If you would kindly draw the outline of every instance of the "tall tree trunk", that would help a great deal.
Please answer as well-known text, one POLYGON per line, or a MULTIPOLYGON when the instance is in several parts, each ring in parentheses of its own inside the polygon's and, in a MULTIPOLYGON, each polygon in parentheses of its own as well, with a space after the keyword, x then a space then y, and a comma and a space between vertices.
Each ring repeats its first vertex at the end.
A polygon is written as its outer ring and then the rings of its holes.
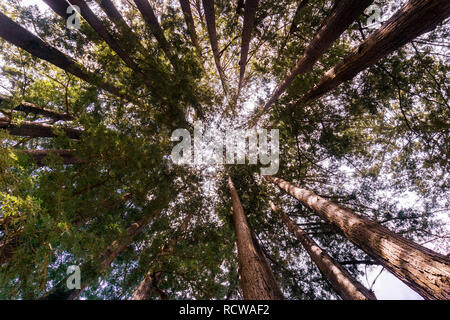
POLYGON ((36 164, 40 166, 45 165, 45 161, 49 156, 54 155, 58 156, 62 158, 64 164, 68 165, 69 164, 80 164, 85 162, 81 159, 76 157, 73 150, 14 150, 19 154, 24 154, 31 157, 36 164))
POLYGON ((228 185, 231 195, 233 207, 233 218, 236 235, 240 281, 244 299, 257 300, 279 300, 284 299, 283 295, 276 282, 275 278, 266 258, 257 244, 256 247, 251 232, 248 226, 247 222, 239 197, 232 181, 231 177, 228 177, 228 185))
POLYGON ((196 31, 189 0, 179 0, 188 29, 191 40, 193 44, 196 49, 199 56, 201 57, 202 55, 202 51, 198 41, 197 33, 196 31))
POLYGON ((339 206, 330 201, 322 198, 307 190, 299 188, 279 178, 265 176, 266 179, 284 190, 329 223, 342 232, 344 236, 378 262, 412 289, 427 299, 450 299, 450 259, 429 249, 419 245, 392 232, 383 226, 366 218, 356 214, 350 210, 339 206))
POLYGON ((165 37, 164 33, 152 8, 148 1, 149 0, 134 0, 135 3, 138 9, 141 13, 143 17, 149 28, 157 40, 159 44, 169 59, 172 59, 173 55, 172 49, 171 49, 170 45, 165 37))
POLYGON ((365 10, 374 0, 347 0, 337 2, 331 14, 325 19, 324 23, 306 49, 304 54, 297 63, 284 80, 280 83, 264 106, 262 112, 267 112, 273 104, 286 90, 297 76, 305 73, 311 70, 314 65, 329 48, 365 10))
POLYGON ((203 7, 205 15, 210 42, 215 62, 216 66, 222 85, 225 94, 226 96, 228 91, 225 74, 220 60, 220 56, 217 38, 216 27, 215 13, 214 4, 214 0, 203 0, 203 7))
POLYGON ((324 277, 331 285, 343 300, 376 300, 376 296, 353 277, 337 262, 326 252, 320 248, 314 240, 302 229, 295 224, 284 212, 279 210, 271 201, 270 204, 272 211, 279 215, 288 229, 299 241, 308 253, 311 258, 317 266, 324 277))
MULTIPOLYGON (((20 104, 16 106, 13 110, 28 113, 26 114, 31 113, 44 116, 44 117, 54 119, 52 120, 58 121, 62 120, 67 121, 74 120, 74 117, 68 114, 58 112, 51 110, 46 109, 39 106, 38 105, 27 102, 21 102, 20 104)), ((5 102, 5 103, 9 101, 8 97, 1 95, 0 96, 0 104, 5 102)))
MULTIPOLYGON (((144 82, 149 89, 153 89, 151 84, 146 77, 146 76, 139 67, 134 61, 125 51, 116 40, 103 23, 92 11, 84 0, 70 0, 70 3, 79 7, 81 16, 84 18, 95 31, 118 56, 124 61, 126 65, 136 73, 144 82)), ((60 10, 61 2, 60 0, 44 0, 51 8, 55 8, 55 12, 59 14, 60 10)), ((67 15, 65 12, 63 16, 64 19, 67 15)))
POLYGON ((238 87, 237 99, 239 98, 242 87, 245 74, 246 64, 247 66, 248 55, 251 39, 252 31, 254 27, 255 18, 259 0, 247 0, 245 3, 245 9, 243 27, 241 45, 241 56, 239 64, 240 66, 239 84, 238 87))
POLYGON ((375 64, 377 61, 398 49, 415 38, 423 34, 432 30, 445 19, 450 16, 450 1, 446 0, 411 0, 387 21, 382 27, 373 33, 333 68, 327 72, 314 88, 296 103, 304 103, 318 98, 330 92, 346 81, 352 79, 360 72, 375 64))
POLYGON ((18 124, 13 124, 9 118, 0 117, 0 129, 4 129, 8 131, 11 135, 17 136, 36 137, 54 137, 58 136, 54 133, 58 130, 64 131, 67 136, 72 139, 80 139, 81 135, 83 132, 82 130, 64 127, 58 127, 39 123, 35 123, 27 121, 22 121, 18 124))
POLYGON ((121 90, 106 82, 100 77, 95 74, 88 71, 58 50, 48 45, 32 33, 28 31, 5 15, 0 12, 0 37, 14 45, 19 47, 28 52, 34 56, 47 61, 87 82, 123 99, 133 102, 135 99, 128 95, 121 92, 121 90))
MULTIPOLYGON (((152 296, 155 291, 160 293, 158 286, 162 273, 161 269, 162 267, 162 262, 159 256, 155 264, 156 266, 156 270, 152 269, 150 270, 142 281, 139 286, 133 294, 130 300, 151 300, 152 296)), ((179 237, 175 237, 167 242, 163 247, 160 254, 165 256, 169 255, 173 252, 173 248, 177 241, 179 237)), ((188 214, 183 221, 179 229, 179 235, 182 235, 186 230, 193 216, 192 214, 188 214)))

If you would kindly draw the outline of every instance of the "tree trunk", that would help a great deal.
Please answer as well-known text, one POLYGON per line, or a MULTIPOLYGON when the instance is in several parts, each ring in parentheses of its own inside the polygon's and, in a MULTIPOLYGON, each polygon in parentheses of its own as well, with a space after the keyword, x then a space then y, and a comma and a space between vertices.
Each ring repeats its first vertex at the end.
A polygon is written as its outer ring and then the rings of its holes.
POLYGON ((10 122, 10 119, 2 117, 0 117, 0 129, 4 129, 8 131, 11 135, 17 136, 36 137, 54 137, 58 136, 54 133, 58 130, 64 131, 67 136, 72 139, 80 139, 81 135, 83 132, 82 130, 64 127, 58 127, 39 123, 35 123, 27 121, 22 121, 18 124, 14 124, 10 122))
POLYGON ((67 165, 72 164, 79 164, 84 163, 84 161, 76 157, 73 150, 14 150, 20 154, 24 154, 31 157, 36 164, 43 167, 46 163, 45 159, 46 160, 49 156, 54 155, 61 157, 63 161, 63 163, 67 165))
POLYGON ((304 103, 318 98, 330 92, 346 81, 352 79, 360 72, 373 65, 381 59, 421 35, 432 30, 450 15, 450 1, 446 0, 411 0, 402 8, 379 29, 373 33, 333 68, 327 72, 314 88, 296 103, 304 103))
MULTIPOLYGON (((161 269, 162 267, 162 262, 159 258, 156 262, 156 271, 150 270, 140 284, 137 290, 132 294, 131 300, 151 300, 152 295, 156 291, 160 293, 158 286, 162 273, 161 269)), ((162 249, 159 255, 168 255, 172 253, 173 247, 179 238, 177 236, 166 243, 162 249)), ((193 216, 192 214, 188 214, 183 221, 179 229, 179 234, 183 234, 186 230, 193 216)))
POLYGON ((58 50, 48 45, 36 36, 31 33, 2 13, 0 11, 0 36, 12 44, 21 48, 34 56, 47 61, 89 83, 99 87, 108 92, 129 101, 136 101, 132 97, 121 92, 121 90, 106 82, 95 74, 87 71, 76 63, 70 58, 58 50))
MULTIPOLYGON (((66 121, 70 121, 75 119, 73 116, 55 111, 42 108, 40 106, 27 102, 21 102, 18 106, 13 109, 13 110, 28 113, 26 114, 31 113, 44 116, 44 117, 52 119, 56 121, 60 121, 61 120, 66 121)), ((0 96, 0 104, 5 102, 5 103, 9 101, 8 97, 1 95, 0 96)))
POLYGON ((253 241, 251 231, 248 226, 240 200, 232 181, 231 177, 228 177, 228 184, 232 198, 233 210, 233 218, 236 235, 240 281, 244 299, 257 300, 279 300, 284 299, 283 295, 277 284, 272 271, 265 257, 261 252, 259 245, 255 246, 255 242, 253 241))
POLYGON ((134 0, 137 7, 151 31, 157 40, 159 44, 167 56, 171 59, 173 55, 170 45, 165 37, 164 33, 152 8, 148 1, 149 0, 134 0))
MULTIPOLYGON (((152 89, 152 85, 147 79, 145 75, 139 67, 133 60, 125 51, 119 44, 103 23, 91 10, 84 0, 70 0, 70 3, 79 7, 81 16, 84 18, 95 31, 108 45, 125 63, 128 67, 134 71, 144 82, 149 89, 152 89)), ((59 0, 43 0, 52 8, 59 8, 54 12, 59 13, 60 9, 59 9, 61 1, 59 0)), ((63 16, 64 19, 67 15, 65 12, 63 16)))
POLYGON ((191 40, 193 44, 196 49, 199 56, 200 57, 202 56, 202 52, 201 48, 199 44, 197 35, 190 5, 189 0, 179 0, 188 29, 191 40))
POLYGON ((217 38, 215 17, 214 0, 203 0, 203 5, 208 32, 211 46, 216 66, 222 85, 225 95, 227 95, 227 87, 225 74, 221 64, 217 38))
POLYGON ((262 112, 267 112, 273 104, 286 90, 297 76, 305 73, 311 70, 314 65, 329 48, 365 10, 374 0, 347 0, 338 2, 330 15, 325 20, 322 26, 311 42, 308 46, 304 54, 284 80, 280 83, 264 106, 262 112))
POLYGON ((278 186, 297 199, 304 205, 315 212, 323 219, 341 231, 346 238, 364 251, 407 285, 426 299, 450 299, 450 259, 400 236, 392 232, 383 226, 366 218, 356 214, 350 210, 339 206, 330 201, 324 199, 307 190, 299 188, 279 178, 264 176, 267 180, 278 186))
POLYGON ((299 227, 283 212, 277 209, 271 201, 270 203, 271 209, 278 215, 279 215, 288 229, 299 241, 308 253, 311 258, 317 266, 324 277, 343 300, 376 300, 376 296, 353 277, 337 262, 329 255, 317 245, 317 244, 304 230, 299 227))
POLYGON ((309 2, 309 0, 301 0, 297 7, 296 11, 293 18, 292 23, 289 30, 289 34, 288 36, 292 35, 298 28, 297 27, 299 17, 302 10, 309 2))
POLYGON ((239 64, 240 66, 240 72, 238 90, 237 98, 239 98, 240 94, 243 84, 247 62, 249 49, 251 40, 251 37, 254 25, 259 0, 247 0, 245 3, 245 9, 243 26, 241 46, 241 56, 239 64))

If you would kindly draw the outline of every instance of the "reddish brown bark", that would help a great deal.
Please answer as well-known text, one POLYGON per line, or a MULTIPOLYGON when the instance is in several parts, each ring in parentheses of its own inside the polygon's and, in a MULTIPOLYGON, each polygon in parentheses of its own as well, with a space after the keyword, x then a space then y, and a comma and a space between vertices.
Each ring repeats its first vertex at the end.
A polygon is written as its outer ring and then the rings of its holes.
POLYGON ((289 230, 299 241, 305 249, 324 277, 343 300, 376 300, 376 296, 353 277, 337 262, 326 252, 302 229, 295 224, 284 212, 280 210, 271 202, 270 203, 271 209, 280 217, 289 230))
POLYGON ((312 192, 297 187, 279 178, 265 176, 266 179, 284 190, 329 223, 342 232, 344 236, 378 262, 412 289, 427 299, 450 299, 450 259, 400 236, 381 225, 316 195, 312 192))
POLYGON ((203 0, 203 6, 209 37, 214 59, 216 66, 222 85, 225 95, 227 94, 227 90, 226 77, 220 60, 220 56, 217 38, 216 27, 215 13, 214 4, 214 0, 203 0))
POLYGON ((254 25, 259 0, 247 0, 245 3, 245 7, 243 27, 241 46, 241 56, 239 64, 240 66, 240 72, 239 79, 238 92, 237 97, 239 98, 242 87, 245 74, 245 70, 247 65, 248 55, 251 39, 252 32, 254 25))
POLYGON ((132 97, 123 93, 117 88, 106 82, 95 74, 85 70, 82 66, 80 66, 71 59, 58 50, 48 45, 5 15, 0 12, 0 36, 12 44, 21 48, 34 56, 47 61, 89 83, 95 85, 104 90, 112 94, 130 101, 135 101, 132 97))
POLYGON ((276 282, 275 278, 266 258, 262 252, 258 244, 255 244, 249 227, 238 195, 231 178, 229 176, 228 181, 228 185, 231 195, 233 207, 233 219, 236 235, 240 281, 244 299, 257 300, 277 300, 284 299, 283 295, 276 282))
POLYGON ((267 112, 273 104, 286 90, 297 76, 305 73, 311 70, 314 65, 329 48, 340 36, 363 12, 374 0, 347 0, 337 2, 331 14, 326 19, 316 35, 308 46, 305 52, 296 65, 290 72, 284 80, 280 83, 264 106, 262 112, 267 112))
POLYGON ((450 15, 450 1, 446 0, 411 0, 402 8, 378 30, 373 33, 333 68, 327 72, 321 80, 315 85, 313 89, 302 98, 298 103, 304 103, 318 98, 330 92, 346 81, 354 78, 357 74, 371 66, 384 57, 398 49, 415 38, 434 29, 439 24, 450 15))
POLYGON ((64 131, 67 136, 72 139, 80 139, 82 131, 78 129, 69 128, 65 127, 59 127, 43 124, 26 121, 22 121, 18 124, 11 123, 9 118, 0 117, 0 129, 4 129, 8 131, 11 135, 17 136, 36 137, 54 137, 58 136, 54 133, 58 130, 64 131))

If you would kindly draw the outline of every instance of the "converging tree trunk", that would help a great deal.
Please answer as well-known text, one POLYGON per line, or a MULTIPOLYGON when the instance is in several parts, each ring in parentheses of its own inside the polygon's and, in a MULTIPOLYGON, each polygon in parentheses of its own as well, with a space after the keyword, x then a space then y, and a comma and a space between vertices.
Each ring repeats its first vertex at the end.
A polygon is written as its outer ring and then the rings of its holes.
POLYGON ((245 3, 245 9, 243 27, 241 45, 241 56, 239 64, 240 68, 239 83, 238 88, 237 99, 239 98, 240 94, 243 84, 245 74, 245 70, 247 65, 248 54, 251 40, 252 31, 254 27, 255 18, 259 0, 247 0, 245 3))
POLYGON ((228 185, 231 195, 233 207, 233 218, 236 235, 240 281, 244 299, 257 300, 277 300, 284 299, 283 295, 277 284, 274 276, 265 256, 257 247, 253 241, 251 231, 248 226, 246 218, 236 190, 232 181, 231 177, 228 177, 228 185))
POLYGON ((207 27, 211 46, 216 66, 222 85, 225 94, 226 96, 228 91, 227 88, 226 79, 224 71, 220 60, 220 56, 217 38, 216 27, 215 11, 214 6, 214 0, 203 0, 203 5, 207 27))
POLYGON ((200 56, 201 58, 202 52, 200 45, 198 41, 198 38, 192 14, 191 6, 190 5, 189 0, 179 0, 186 23, 187 27, 188 27, 189 35, 193 44, 196 49, 199 56, 200 56))
POLYGON ((106 82, 100 77, 95 74, 88 71, 58 50, 48 45, 32 33, 28 31, 5 15, 0 12, 0 37, 4 39, 12 44, 17 46, 28 52, 34 56, 47 61, 89 83, 95 85, 112 94, 130 101, 135 101, 135 99, 128 95, 121 92, 121 90, 106 82))
POLYGON ((376 300, 376 296, 353 277, 337 262, 326 252, 302 229, 295 224, 284 212, 280 210, 270 201, 271 210, 280 217, 289 230, 299 241, 317 266, 324 277, 331 285, 343 300, 376 300))
POLYGON ((368 254, 415 291, 427 299, 450 299, 450 259, 400 236, 381 225, 316 195, 312 192, 295 186, 279 178, 269 176, 265 176, 266 179, 284 190, 329 223, 342 232, 345 237, 368 254))
POLYGON ((8 131, 11 135, 18 136, 30 137, 34 138, 39 137, 55 137, 57 136, 56 132, 61 129, 69 138, 74 139, 80 139, 81 135, 83 132, 82 130, 65 127, 58 127, 45 124, 41 123, 36 123, 28 121, 22 121, 18 124, 12 123, 10 119, 2 117, 0 117, 0 129, 4 129, 8 131))
POLYGON ((373 65, 382 58, 398 49, 415 38, 434 29, 440 23, 450 16, 450 1, 446 0, 410 0, 406 5, 397 12, 379 29, 372 34, 349 54, 340 61, 335 67, 328 71, 312 90, 296 103, 304 103, 318 98, 330 92, 335 89, 344 82, 353 78, 360 72, 373 65))
POLYGON ((273 104, 286 90, 297 76, 311 70, 314 65, 329 48, 365 10, 374 0, 347 0, 345 1, 338 1, 332 12, 325 20, 322 26, 319 30, 306 49, 303 55, 284 80, 280 83, 264 106, 262 112, 267 112, 273 104))

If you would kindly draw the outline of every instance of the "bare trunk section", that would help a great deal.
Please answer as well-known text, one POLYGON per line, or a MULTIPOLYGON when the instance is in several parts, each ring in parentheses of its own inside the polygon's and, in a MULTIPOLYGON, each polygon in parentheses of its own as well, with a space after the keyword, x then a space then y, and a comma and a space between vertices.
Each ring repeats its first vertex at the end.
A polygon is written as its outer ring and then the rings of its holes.
POLYGON ((201 48, 199 44, 197 35, 190 5, 189 0, 179 0, 188 29, 191 40, 193 44, 196 49, 198 54, 201 58, 202 52, 201 48))
POLYGON ((327 72, 324 76, 298 103, 304 103, 318 98, 330 92, 335 89, 344 82, 353 78, 360 72, 375 64, 377 61, 398 49, 415 38, 423 34, 432 30, 445 19, 450 16, 450 1, 446 0, 411 0, 402 8, 378 30, 373 33, 333 68, 327 72))
POLYGON ((44 166, 46 163, 46 159, 51 156, 54 155, 62 158, 64 164, 68 165, 73 164, 80 164, 86 162, 81 159, 76 157, 73 150, 14 150, 20 154, 24 154, 32 158, 35 163, 40 166, 44 166))
POLYGON ((11 135, 18 136, 23 136, 35 138, 38 137, 56 137, 55 132, 59 130, 64 131, 67 136, 72 139, 80 139, 83 132, 82 130, 64 127, 58 127, 45 124, 29 122, 30 121, 22 121, 18 124, 11 123, 11 119, 0 117, 0 129, 4 129, 8 131, 11 135))
MULTIPOLYGON (((12 110, 28 113, 32 113, 37 115, 41 115, 47 118, 54 119, 52 120, 59 121, 61 120, 66 121, 70 121, 75 119, 74 117, 68 114, 58 112, 51 110, 46 109, 34 104, 27 102, 22 102, 12 110)), ((4 102, 8 102, 9 100, 7 96, 0 95, 0 104, 4 102)))
POLYGON ((88 71, 58 50, 48 45, 5 15, 0 12, 0 36, 12 44, 28 52, 34 56, 47 61, 87 82, 100 88, 112 94, 127 100, 130 101, 134 101, 135 99, 128 95, 123 93, 117 88, 106 82, 95 74, 88 71))
POLYGON ((248 55, 251 39, 252 32, 254 25, 259 0, 247 0, 245 3, 245 9, 243 27, 241 47, 241 56, 239 64, 240 66, 240 72, 238 90, 237 99, 239 98, 242 87, 245 74, 246 64, 247 66, 248 55))
POLYGON ((304 54, 297 63, 284 80, 280 83, 264 106, 262 112, 267 112, 271 107, 286 90, 297 76, 305 73, 311 70, 314 65, 320 58, 330 47, 365 10, 374 0, 347 0, 338 2, 330 15, 325 20, 322 26, 306 49, 304 54))
POLYGON ((357 214, 348 209, 339 206, 330 201, 322 198, 307 190, 299 188, 279 178, 264 176, 267 180, 280 187, 307 207, 315 212, 323 219, 341 231, 347 239, 351 241, 415 291, 427 299, 450 299, 450 258, 437 253, 400 236, 381 225, 357 214))
POLYGON ((232 181, 231 177, 228 177, 228 184, 231 195, 233 207, 233 218, 236 235, 240 281, 244 299, 249 300, 280 300, 284 298, 279 288, 272 271, 259 245, 255 245, 251 232, 248 226, 242 206, 239 197, 232 181))
MULTIPOLYGON (((152 296, 155 291, 161 293, 158 286, 162 273, 161 269, 163 264, 159 258, 156 262, 156 270, 150 270, 140 284, 136 291, 132 294, 131 300, 150 300, 152 296)), ((179 238, 177 236, 166 243, 162 249, 159 255, 169 255, 173 252, 173 247, 179 238)), ((179 229, 179 234, 182 235, 186 230, 193 216, 192 214, 188 214, 183 221, 179 229)))
POLYGON ((157 40, 159 44, 167 56, 172 60, 173 54, 172 50, 170 45, 165 37, 164 33, 152 8, 148 1, 149 0, 134 0, 135 3, 138 9, 141 13, 147 25, 157 40))
POLYGON ((225 94, 226 96, 228 91, 227 87, 225 74, 220 60, 220 56, 217 37, 216 28, 216 24, 214 4, 214 0, 202 0, 209 37, 212 50, 216 66, 222 85, 225 94))
POLYGON ((284 212, 279 210, 271 201, 270 204, 272 211, 279 215, 288 229, 299 241, 308 253, 311 258, 317 266, 324 277, 331 285, 343 300, 376 300, 376 296, 353 277, 337 262, 326 252, 320 248, 314 240, 302 229, 295 224, 284 212))

